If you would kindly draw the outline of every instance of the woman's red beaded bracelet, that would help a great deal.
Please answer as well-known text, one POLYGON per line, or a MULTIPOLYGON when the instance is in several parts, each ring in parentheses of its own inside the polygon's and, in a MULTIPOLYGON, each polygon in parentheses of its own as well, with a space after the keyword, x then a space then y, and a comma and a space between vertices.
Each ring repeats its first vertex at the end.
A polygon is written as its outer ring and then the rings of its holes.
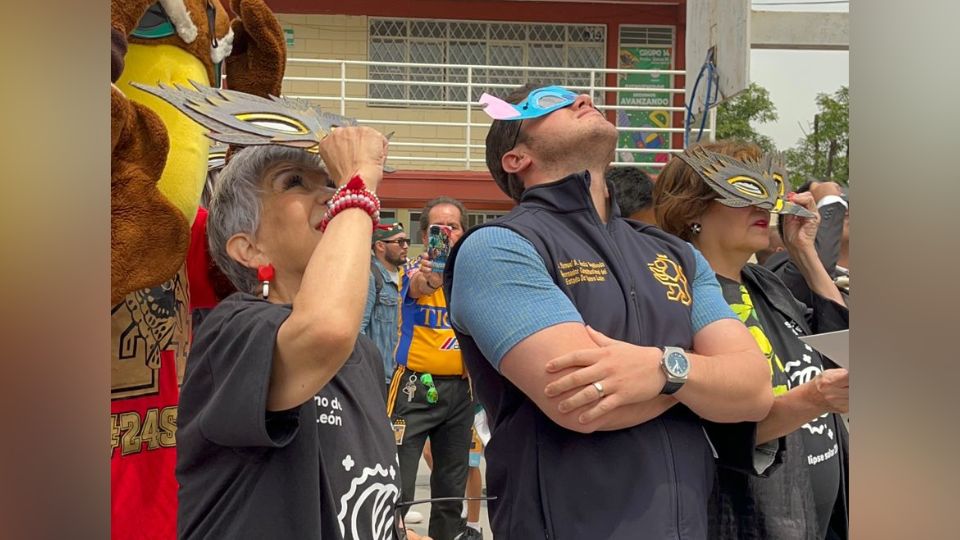
POLYGON ((368 190, 359 175, 354 175, 346 185, 341 186, 327 203, 328 209, 320 224, 320 229, 323 233, 332 219, 342 211, 351 208, 360 208, 367 212, 372 219, 374 229, 379 225, 379 219, 380 201, 376 195, 368 190))

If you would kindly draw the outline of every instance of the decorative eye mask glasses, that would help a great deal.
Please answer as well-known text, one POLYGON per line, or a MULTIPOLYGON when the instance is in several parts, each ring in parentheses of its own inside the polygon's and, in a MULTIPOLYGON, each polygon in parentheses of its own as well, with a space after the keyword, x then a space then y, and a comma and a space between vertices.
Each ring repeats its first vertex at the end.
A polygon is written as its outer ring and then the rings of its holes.
POLYGON ((218 142, 240 146, 274 144, 295 147, 313 152, 317 151, 319 142, 336 127, 357 125, 356 120, 320 110, 316 107, 302 100, 280 97, 266 98, 225 89, 216 89, 191 81, 192 89, 181 85, 169 86, 162 84, 155 86, 132 83, 135 87, 161 98, 198 123, 210 130, 209 137, 218 142))
POLYGON ((761 160, 750 160, 742 161, 729 156, 699 148, 689 149, 677 156, 694 169, 697 173, 720 197, 717 202, 733 208, 755 206, 779 214, 790 214, 811 219, 815 215, 802 207, 783 199, 787 174, 780 155, 775 153, 765 154, 761 160))
POLYGON ((487 115, 496 120, 522 120, 542 117, 556 110, 572 105, 577 98, 579 94, 559 86, 546 86, 532 91, 521 103, 515 105, 484 92, 478 101, 484 106, 484 111, 487 115))
MULTIPOLYGON (((132 85, 165 101, 196 122, 209 130, 208 137, 220 143, 241 147, 273 144, 297 148, 316 154, 319 150, 319 143, 336 128, 344 126, 358 126, 355 119, 324 111, 318 107, 300 99, 270 96, 266 98, 226 89, 215 89, 190 80, 191 88, 181 85, 170 86, 162 84, 152 86, 136 83, 132 85)), ((394 172, 395 168, 384 166, 384 172, 394 172)), ((389 140, 393 133, 384 136, 389 140)))

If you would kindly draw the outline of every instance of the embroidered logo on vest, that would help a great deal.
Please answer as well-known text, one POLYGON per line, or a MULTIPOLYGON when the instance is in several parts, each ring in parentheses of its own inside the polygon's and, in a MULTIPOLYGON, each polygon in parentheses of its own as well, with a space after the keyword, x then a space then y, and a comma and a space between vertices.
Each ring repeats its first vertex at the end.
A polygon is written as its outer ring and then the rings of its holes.
POLYGON ((605 263, 601 261, 593 262, 574 259, 573 260, 560 262, 558 264, 560 275, 566 285, 569 286, 585 282, 605 282, 608 271, 605 263))
POLYGON ((678 263, 670 259, 664 254, 658 254, 655 261, 647 265, 656 280, 665 286, 667 290, 667 299, 674 301, 679 302, 686 306, 691 305, 691 297, 689 292, 688 281, 681 268, 678 263))

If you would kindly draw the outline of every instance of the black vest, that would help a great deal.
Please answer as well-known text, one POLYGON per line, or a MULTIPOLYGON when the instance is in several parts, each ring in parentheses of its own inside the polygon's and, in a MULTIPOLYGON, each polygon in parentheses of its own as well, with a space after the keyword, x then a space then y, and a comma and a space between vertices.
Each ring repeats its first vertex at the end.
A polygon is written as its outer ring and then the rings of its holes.
MULTIPOLYGON (((681 404, 645 424, 617 431, 582 434, 559 427, 485 359, 471 336, 455 328, 477 395, 492 421, 492 440, 486 450, 488 492, 499 499, 490 503, 491 528, 497 538, 529 540, 540 539, 690 539, 706 537, 706 502, 713 484, 713 457, 699 418, 681 404)), ((652 226, 623 219, 615 202, 611 201, 610 221, 602 223, 590 200, 588 172, 526 190, 519 205, 507 215, 482 226, 502 226, 514 231, 533 243, 557 286, 570 298, 587 324, 611 337, 639 345, 692 347, 691 298, 695 264, 691 248, 684 242, 652 226)), ((446 283, 452 285, 457 249, 448 257, 446 283)))

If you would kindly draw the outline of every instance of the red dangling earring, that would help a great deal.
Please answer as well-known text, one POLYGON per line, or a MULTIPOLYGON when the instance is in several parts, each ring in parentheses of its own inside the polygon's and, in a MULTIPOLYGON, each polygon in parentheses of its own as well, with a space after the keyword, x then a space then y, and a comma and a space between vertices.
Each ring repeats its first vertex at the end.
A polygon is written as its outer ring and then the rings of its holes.
POLYGON ((258 279, 262 284, 262 295, 264 299, 268 299, 270 282, 275 278, 275 270, 272 264, 268 264, 259 266, 257 272, 258 279))

